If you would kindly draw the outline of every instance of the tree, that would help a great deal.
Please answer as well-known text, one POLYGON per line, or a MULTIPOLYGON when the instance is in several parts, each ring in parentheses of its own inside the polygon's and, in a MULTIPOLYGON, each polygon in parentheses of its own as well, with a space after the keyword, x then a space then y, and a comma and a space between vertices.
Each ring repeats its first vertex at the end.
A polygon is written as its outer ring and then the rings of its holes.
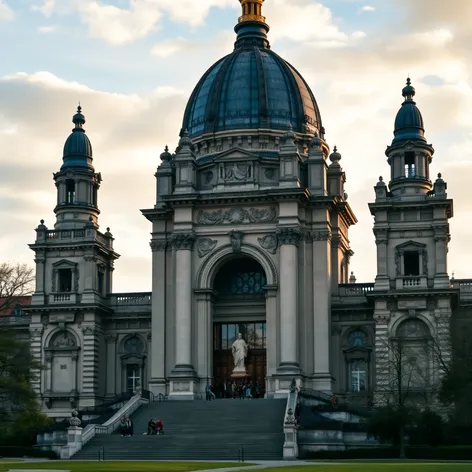
POLYGON ((375 403, 376 409, 368 421, 369 432, 382 441, 390 441, 399 447, 401 459, 406 457, 406 443, 405 438, 415 426, 415 420, 418 416, 419 410, 418 405, 422 403, 427 404, 428 394, 433 389, 429 367, 431 339, 427 328, 421 320, 410 319, 405 321, 400 325, 395 337, 386 340, 381 350, 377 354, 377 364, 381 370, 377 372, 378 382, 376 388, 375 403))
POLYGON ((0 264, 0 313, 8 312, 13 309, 18 302, 19 298, 30 295, 33 290, 33 284, 35 277, 34 270, 25 264, 4 262, 0 264))
MULTIPOLYGON (((472 320, 458 316, 451 322, 451 353, 442 364, 444 374, 442 378, 440 389, 440 400, 446 405, 453 409, 450 419, 454 426, 454 430, 458 433, 459 438, 469 437, 472 432, 472 320)), ((438 351, 437 356, 441 357, 441 353, 438 351)))
MULTIPOLYGON (((24 427, 25 420, 29 423, 33 422, 37 427, 45 422, 45 417, 40 412, 40 408, 31 384, 36 379, 37 373, 42 367, 34 358, 30 349, 29 343, 18 339, 13 331, 2 329, 0 334, 0 443, 6 443, 9 437, 13 436, 24 427)), ((30 424, 27 429, 31 431, 30 424)))

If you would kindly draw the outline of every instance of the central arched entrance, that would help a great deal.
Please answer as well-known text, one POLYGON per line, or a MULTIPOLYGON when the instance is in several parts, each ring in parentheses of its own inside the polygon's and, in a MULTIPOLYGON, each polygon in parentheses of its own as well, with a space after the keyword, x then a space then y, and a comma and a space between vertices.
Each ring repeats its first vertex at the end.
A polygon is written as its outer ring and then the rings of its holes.
POLYGON ((254 259, 242 256, 238 258, 232 258, 221 267, 214 278, 214 289, 217 294, 215 300, 213 310, 213 374, 215 387, 219 397, 230 396, 230 389, 224 390, 224 384, 235 381, 239 384, 246 382, 253 384, 252 392, 263 398, 265 391, 265 381, 267 373, 267 357, 266 353, 267 339, 266 306, 265 288, 267 284, 266 274, 262 266, 254 259), (232 378, 233 368, 232 344, 237 337, 240 332, 248 347, 248 354, 246 360, 247 372, 248 376, 244 378, 232 378))

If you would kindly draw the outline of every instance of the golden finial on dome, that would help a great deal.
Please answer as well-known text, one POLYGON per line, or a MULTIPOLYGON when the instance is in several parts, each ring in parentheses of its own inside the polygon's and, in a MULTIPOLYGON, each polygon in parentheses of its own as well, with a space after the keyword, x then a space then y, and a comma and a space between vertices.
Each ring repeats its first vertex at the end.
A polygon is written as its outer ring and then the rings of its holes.
POLYGON ((265 23, 266 18, 262 14, 262 6, 265 0, 239 0, 241 4, 242 8, 242 16, 239 17, 238 22, 240 23, 249 21, 253 21, 265 23))

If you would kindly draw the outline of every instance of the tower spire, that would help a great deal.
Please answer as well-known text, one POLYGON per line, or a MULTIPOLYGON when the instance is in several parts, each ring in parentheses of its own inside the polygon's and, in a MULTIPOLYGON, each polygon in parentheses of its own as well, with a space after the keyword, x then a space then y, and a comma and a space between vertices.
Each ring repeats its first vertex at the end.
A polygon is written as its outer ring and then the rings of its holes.
POLYGON ((242 8, 242 15, 239 17, 238 22, 239 23, 250 21, 255 21, 265 23, 266 18, 262 14, 262 6, 265 0, 239 0, 241 4, 242 8))
POLYGON ((262 7, 265 0, 239 0, 242 8, 242 14, 238 19, 238 23, 235 27, 235 31, 237 34, 237 40, 235 44, 235 48, 246 47, 252 47, 256 46, 264 48, 269 48, 270 46, 267 37, 269 27, 266 22, 266 18, 262 14, 262 7))

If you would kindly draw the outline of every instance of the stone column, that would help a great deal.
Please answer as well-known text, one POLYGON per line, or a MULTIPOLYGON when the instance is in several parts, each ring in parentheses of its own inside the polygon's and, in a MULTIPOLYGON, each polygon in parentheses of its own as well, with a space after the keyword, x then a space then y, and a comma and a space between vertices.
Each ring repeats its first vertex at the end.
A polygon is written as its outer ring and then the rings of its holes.
POLYGON ((82 363, 82 388, 81 393, 88 398, 90 403, 86 406, 93 406, 96 400, 95 397, 98 391, 98 372, 97 367, 99 364, 99 347, 98 330, 96 325, 81 326, 83 334, 82 363))
POLYGON ((434 288, 447 288, 450 286, 450 282, 449 277, 447 273, 447 262, 448 244, 450 240, 450 235, 445 233, 444 229, 440 227, 439 231, 437 230, 434 238, 435 242, 435 264, 436 262, 435 273, 434 288))
POLYGON ((330 363, 331 324, 331 233, 327 228, 326 230, 320 230, 312 232, 313 242, 313 316, 314 340, 314 359, 313 388, 322 391, 331 392, 333 379, 331 374, 330 363))
MULTIPOLYGON (((35 361, 42 364, 42 354, 43 350, 42 345, 42 334, 44 330, 43 325, 36 323, 30 325, 29 329, 30 335, 30 346, 32 355, 35 361)), ((34 391, 39 397, 44 388, 48 388, 47 387, 44 382, 44 377, 41 372, 42 371, 35 369, 32 373, 34 377, 31 381, 31 386, 34 391), (43 378, 43 382, 41 381, 43 378)))
POLYGON ((267 377, 268 381, 266 387, 266 395, 275 392, 275 386, 272 377, 276 374, 278 363, 277 347, 280 343, 280 338, 278 338, 277 322, 278 318, 277 313, 277 297, 278 285, 266 285, 266 344, 267 366, 267 377))
POLYGON ((152 240, 150 244, 152 251, 152 306, 151 343, 150 374, 149 389, 155 395, 166 394, 166 344, 165 340, 166 330, 167 294, 166 290, 167 276, 167 250, 170 243, 164 239, 159 240, 152 240))
POLYGON ((200 380, 200 392, 204 392, 207 379, 213 378, 213 341, 212 318, 212 306, 215 293, 212 289, 196 291, 197 303, 197 336, 198 340, 197 347, 197 374, 200 380))
POLYGON ((176 261, 175 292, 176 296, 175 305, 176 345, 176 363, 174 371, 181 374, 190 375, 194 374, 191 357, 192 345, 192 252, 196 236, 192 233, 173 234, 172 243, 176 253, 176 261))
POLYGON ((117 394, 116 389, 116 348, 117 334, 110 334, 105 336, 107 353, 106 383, 106 396, 113 397, 117 394))
POLYGON ((388 253, 387 249, 388 241, 388 229, 376 229, 375 231, 377 250, 377 273, 375 281, 375 289, 380 290, 389 290, 388 264, 388 253))
POLYGON ((280 228, 277 233, 280 249, 280 361, 277 373, 289 375, 296 375, 300 373, 298 357, 298 314, 297 310, 298 306, 297 302, 298 272, 298 245, 302 234, 298 228, 280 228))

